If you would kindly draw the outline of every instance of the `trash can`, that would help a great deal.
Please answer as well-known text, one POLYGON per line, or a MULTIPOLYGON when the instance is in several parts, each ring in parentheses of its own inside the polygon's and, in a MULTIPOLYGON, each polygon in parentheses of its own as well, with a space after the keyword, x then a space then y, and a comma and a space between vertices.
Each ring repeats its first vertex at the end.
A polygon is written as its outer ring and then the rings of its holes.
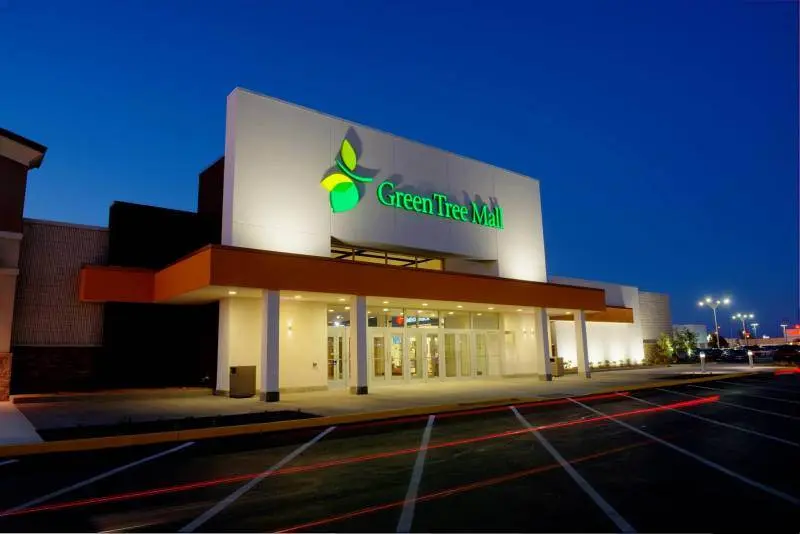
POLYGON ((556 358, 551 358, 551 363, 553 363, 552 370, 554 377, 560 377, 564 376, 565 372, 564 367, 564 362, 563 358, 559 357, 554 357, 556 358))
POLYGON ((255 396, 256 392, 256 366, 232 366, 230 369, 230 383, 229 396, 232 398, 247 398, 255 396))

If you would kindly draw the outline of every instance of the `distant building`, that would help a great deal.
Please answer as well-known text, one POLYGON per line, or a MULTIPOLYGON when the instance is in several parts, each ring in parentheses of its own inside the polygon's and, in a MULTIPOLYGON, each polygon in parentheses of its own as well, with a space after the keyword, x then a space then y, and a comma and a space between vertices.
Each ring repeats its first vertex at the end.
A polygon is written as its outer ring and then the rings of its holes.
POLYGON ((673 333, 684 329, 693 332, 697 337, 697 343, 699 348, 707 348, 710 334, 707 329, 706 325, 702 324, 676 324, 672 326, 673 333))

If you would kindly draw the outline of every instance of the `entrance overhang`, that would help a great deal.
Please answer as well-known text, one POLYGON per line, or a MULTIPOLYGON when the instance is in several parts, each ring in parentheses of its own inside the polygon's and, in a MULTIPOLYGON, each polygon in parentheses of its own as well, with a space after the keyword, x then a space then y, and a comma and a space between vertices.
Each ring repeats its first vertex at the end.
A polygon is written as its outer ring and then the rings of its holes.
POLYGON ((88 265, 81 268, 79 289, 80 301, 181 304, 195 302, 210 302, 229 297, 232 287, 245 292, 266 289, 361 295, 379 295, 389 298, 418 299, 493 304, 524 307, 556 308, 564 310, 606 311, 605 292, 601 289, 493 277, 444 271, 436 271, 371 264, 313 256, 290 254, 210 244, 160 270, 137 269, 109 266, 88 265))

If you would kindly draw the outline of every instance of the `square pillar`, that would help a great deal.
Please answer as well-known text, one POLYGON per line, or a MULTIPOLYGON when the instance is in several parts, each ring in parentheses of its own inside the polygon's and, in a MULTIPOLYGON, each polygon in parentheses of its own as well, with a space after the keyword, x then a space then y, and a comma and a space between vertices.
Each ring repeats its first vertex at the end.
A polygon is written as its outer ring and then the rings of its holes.
POLYGON ((262 400, 269 402, 276 402, 280 400, 279 387, 279 360, 280 316, 280 292, 276 290, 265 290, 262 294, 262 319, 260 367, 262 374, 262 400))
POLYGON ((539 379, 546 381, 552 381, 553 377, 552 371, 549 326, 549 320, 546 308, 538 308, 535 312, 535 325, 536 331, 535 335, 536 349, 538 355, 540 359, 539 364, 537 367, 539 379))
POLYGON ((350 392, 359 395, 368 394, 367 346, 367 308, 365 296, 357 296, 352 299, 350 314, 350 354, 351 362, 355 362, 355 368, 350 375, 350 392))
POLYGON ((585 313, 582 309, 574 312, 574 319, 576 343, 576 356, 579 376, 586 378, 591 378, 591 374, 588 355, 587 344, 587 337, 585 313))

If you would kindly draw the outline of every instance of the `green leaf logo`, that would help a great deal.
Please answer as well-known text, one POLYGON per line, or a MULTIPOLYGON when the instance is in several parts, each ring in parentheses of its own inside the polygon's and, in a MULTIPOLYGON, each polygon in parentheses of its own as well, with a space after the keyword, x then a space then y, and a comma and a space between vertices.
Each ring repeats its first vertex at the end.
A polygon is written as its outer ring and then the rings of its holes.
POLYGON ((321 183, 322 187, 329 192, 331 209, 335 213, 347 211, 353 209, 360 200, 359 190, 355 182, 370 183, 374 179, 354 174, 358 163, 358 159, 355 149, 347 139, 343 139, 340 150, 340 157, 334 159, 336 170, 324 178, 321 183))
POLYGON ((357 157, 355 151, 350 142, 345 138, 342 143, 341 150, 341 154, 342 160, 349 170, 354 171, 357 165, 357 157))

